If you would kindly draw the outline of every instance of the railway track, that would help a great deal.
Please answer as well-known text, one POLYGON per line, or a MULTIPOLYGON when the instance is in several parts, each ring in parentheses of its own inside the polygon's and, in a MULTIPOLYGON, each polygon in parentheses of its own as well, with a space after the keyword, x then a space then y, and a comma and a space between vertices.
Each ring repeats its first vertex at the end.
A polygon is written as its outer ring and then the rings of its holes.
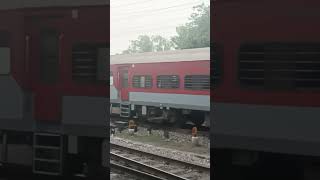
POLYGON ((137 150, 114 144, 110 143, 111 149, 110 153, 111 163, 111 168, 121 169, 126 172, 132 173, 138 176, 143 176, 147 179, 176 180, 205 180, 209 179, 210 173, 210 168, 198 165, 177 160, 137 150))
POLYGON ((128 177, 128 174, 131 174, 130 179, 140 179, 142 178, 148 180, 166 180, 162 178, 157 176, 151 175, 153 174, 145 173, 144 171, 138 170, 125 166, 121 165, 118 163, 116 163, 111 160, 111 161, 110 165, 113 170, 113 171, 126 172, 128 177))

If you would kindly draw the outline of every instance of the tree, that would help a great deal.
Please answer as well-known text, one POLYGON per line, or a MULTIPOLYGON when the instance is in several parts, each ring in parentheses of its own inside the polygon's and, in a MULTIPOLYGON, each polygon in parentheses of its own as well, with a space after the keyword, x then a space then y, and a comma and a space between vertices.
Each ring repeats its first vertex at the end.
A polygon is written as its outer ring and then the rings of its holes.
POLYGON ((142 35, 138 36, 137 40, 130 41, 130 44, 127 50, 123 51, 122 54, 127 54, 145 52, 152 52, 165 51, 170 50, 174 48, 179 49, 186 49, 206 47, 210 47, 210 5, 206 7, 205 3, 197 6, 193 7, 194 12, 191 15, 189 19, 191 21, 184 25, 177 27, 176 31, 178 35, 173 37, 169 40, 159 35, 150 36, 146 35, 142 35))
POLYGON ((151 37, 153 44, 153 51, 157 51, 156 52, 160 51, 164 51, 171 50, 173 48, 174 44, 169 40, 161 36, 157 35, 156 36, 152 36, 152 39, 151 37))
POLYGON ((137 40, 130 41, 130 45, 128 49, 122 52, 122 54, 140 53, 143 52, 151 52, 164 51, 169 50, 173 48, 173 43, 169 40, 159 35, 152 36, 150 37, 147 35, 140 35, 137 40))
POLYGON ((146 35, 140 35, 137 40, 130 41, 130 45, 128 49, 124 51, 123 50, 123 54, 137 53, 142 52, 151 52, 153 48, 153 44, 150 37, 146 35))
POLYGON ((172 41, 175 45, 176 49, 185 49, 194 48, 209 47, 210 45, 210 6, 206 6, 205 4, 203 4, 193 7, 194 11, 189 19, 191 21, 183 25, 176 28, 176 31, 178 35, 171 38, 172 41))

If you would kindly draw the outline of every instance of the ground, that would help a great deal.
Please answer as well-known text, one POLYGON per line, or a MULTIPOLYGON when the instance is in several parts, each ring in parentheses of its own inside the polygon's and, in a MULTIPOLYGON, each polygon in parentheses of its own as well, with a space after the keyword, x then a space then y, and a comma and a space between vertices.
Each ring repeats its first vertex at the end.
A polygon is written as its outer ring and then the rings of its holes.
POLYGON ((127 139, 134 141, 136 141, 148 144, 162 147, 167 148, 175 149, 177 150, 190 152, 205 155, 209 155, 210 153, 210 149, 206 146, 195 146, 190 143, 184 142, 179 142, 181 143, 170 141, 166 141, 164 138, 157 134, 153 134, 149 136, 145 136, 133 135, 132 136, 125 132, 121 132, 123 133, 116 133, 116 137, 127 139))

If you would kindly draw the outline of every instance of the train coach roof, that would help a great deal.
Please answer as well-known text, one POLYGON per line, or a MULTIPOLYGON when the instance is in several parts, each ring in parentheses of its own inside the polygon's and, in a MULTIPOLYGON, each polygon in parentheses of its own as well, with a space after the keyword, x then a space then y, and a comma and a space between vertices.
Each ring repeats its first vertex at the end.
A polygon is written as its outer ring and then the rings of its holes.
POLYGON ((108 5, 110 4, 110 0, 1 0, 0 3, 0 10, 11 9, 28 8, 47 7, 60 7, 79 6, 83 6, 102 5, 108 5))
POLYGON ((206 48, 187 49, 183 50, 175 50, 159 52, 154 52, 140 53, 134 54, 116 55, 112 55, 110 59, 110 64, 122 64, 143 63, 147 63, 166 62, 170 62, 189 61, 206 60, 210 60, 210 48, 208 47, 206 48))

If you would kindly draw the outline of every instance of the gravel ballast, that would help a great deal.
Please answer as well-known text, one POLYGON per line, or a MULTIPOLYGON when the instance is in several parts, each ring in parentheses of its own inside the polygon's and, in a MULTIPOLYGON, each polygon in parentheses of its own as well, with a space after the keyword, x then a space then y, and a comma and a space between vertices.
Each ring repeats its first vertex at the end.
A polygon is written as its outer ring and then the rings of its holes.
POLYGON ((123 146, 141 151, 142 151, 155 154, 161 156, 167 157, 178 160, 188 162, 195 164, 201 165, 206 167, 210 167, 210 156, 189 152, 166 148, 139 142, 134 141, 117 137, 110 137, 110 142, 118 145, 123 146))
MULTIPOLYGON (((187 134, 178 132, 170 131, 168 132, 169 136, 169 138, 168 140, 173 142, 180 143, 191 143, 192 135, 191 136, 191 131, 190 129, 190 134, 187 134)), ((209 137, 199 135, 199 145, 204 146, 210 148, 210 141, 209 137)), ((142 127, 138 127, 138 131, 135 134, 138 136, 148 136, 148 132, 147 128, 142 127)), ((161 136, 162 138, 164 135, 164 131, 162 130, 152 130, 152 134, 161 136)), ((127 129, 122 132, 127 133, 128 131, 127 129)))

